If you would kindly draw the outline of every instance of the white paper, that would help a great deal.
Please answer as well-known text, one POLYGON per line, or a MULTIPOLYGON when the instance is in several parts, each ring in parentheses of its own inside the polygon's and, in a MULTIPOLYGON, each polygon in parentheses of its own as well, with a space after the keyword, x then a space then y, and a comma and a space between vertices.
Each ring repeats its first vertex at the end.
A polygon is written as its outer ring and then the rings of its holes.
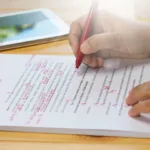
POLYGON ((44 130, 46 128, 71 129, 89 129, 125 131, 146 132, 150 132, 149 123, 150 125, 150 114, 143 115, 139 118, 132 118, 128 116, 128 111, 130 108, 125 105, 125 99, 132 88, 144 82, 149 80, 149 72, 150 64, 143 65, 134 67, 132 66, 121 69, 120 70, 108 71, 101 69, 84 68, 83 73, 79 75, 75 67, 75 59, 71 56, 53 56, 9 55, 0 55, 0 103, 1 109, 0 126, 8 126, 17 127, 27 127, 38 127, 44 130))

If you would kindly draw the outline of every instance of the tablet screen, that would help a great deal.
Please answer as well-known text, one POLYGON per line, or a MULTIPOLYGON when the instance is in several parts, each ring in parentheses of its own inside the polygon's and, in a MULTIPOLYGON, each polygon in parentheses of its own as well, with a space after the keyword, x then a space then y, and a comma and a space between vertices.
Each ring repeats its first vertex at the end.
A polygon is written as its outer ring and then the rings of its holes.
POLYGON ((9 16, 1 17, 0 20, 0 42, 2 43, 7 42, 11 42, 23 39, 24 40, 26 39, 39 37, 48 35, 52 34, 56 34, 60 32, 58 27, 46 16, 40 11, 36 11, 38 12, 32 12, 28 13, 20 14, 9 16))

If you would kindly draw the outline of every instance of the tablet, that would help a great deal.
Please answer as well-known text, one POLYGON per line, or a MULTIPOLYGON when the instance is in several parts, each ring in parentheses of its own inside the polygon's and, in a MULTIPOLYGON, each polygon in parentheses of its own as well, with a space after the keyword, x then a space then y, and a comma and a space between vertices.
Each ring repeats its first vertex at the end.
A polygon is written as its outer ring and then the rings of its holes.
POLYGON ((39 9, 37 10, 32 10, 14 13, 3 15, 0 16, 0 50, 4 50, 9 49, 26 46, 44 43, 49 42, 55 40, 60 40, 66 38, 69 32, 69 28, 68 24, 67 24, 54 13, 50 10, 46 9, 39 9))

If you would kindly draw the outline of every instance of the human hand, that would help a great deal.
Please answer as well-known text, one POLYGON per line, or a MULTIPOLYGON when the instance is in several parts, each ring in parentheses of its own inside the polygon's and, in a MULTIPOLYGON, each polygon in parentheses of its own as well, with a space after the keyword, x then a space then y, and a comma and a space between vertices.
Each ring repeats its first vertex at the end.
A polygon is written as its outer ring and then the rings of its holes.
POLYGON ((150 82, 146 82, 142 84, 137 86, 138 87, 133 88, 129 94, 129 95, 126 100, 127 105, 132 106, 131 110, 129 112, 129 116, 133 117, 137 117, 138 116, 142 113, 150 113, 150 82))
MULTIPOLYGON (((149 58, 150 50, 150 35, 149 33, 150 29, 150 25, 145 23, 140 23, 132 20, 128 20, 107 12, 99 11, 95 16, 93 20, 92 28, 88 39, 84 42, 82 44, 80 48, 84 55, 84 57, 83 62, 88 65, 92 67, 101 67, 105 66, 105 62, 111 58, 110 65, 111 64, 115 64, 114 62, 118 57, 121 61, 126 58, 129 62, 132 59, 138 60, 139 59, 149 58)), ((87 16, 84 16, 72 23, 69 35, 69 41, 75 55, 76 56, 77 55, 77 51, 79 47, 79 39, 81 35, 84 25, 85 20, 87 16)), ((110 66, 113 67, 112 65, 110 66)))

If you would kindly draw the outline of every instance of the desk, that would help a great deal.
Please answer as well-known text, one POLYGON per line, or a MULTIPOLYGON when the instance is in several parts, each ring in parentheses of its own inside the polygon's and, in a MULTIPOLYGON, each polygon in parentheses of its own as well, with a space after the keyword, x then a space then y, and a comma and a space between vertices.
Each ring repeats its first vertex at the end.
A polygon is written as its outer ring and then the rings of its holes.
MULTIPOLYGON (((47 134, 25 133, 1 132, 0 133, 0 150, 57 150, 70 150, 70 149, 74 150, 78 149, 79 150, 100 150, 98 149, 105 150, 146 150, 150 149, 150 139, 139 139, 127 138, 105 137, 93 137, 87 136, 65 135, 47 134)), ((10 12, 15 11, 27 9, 43 7, 45 6, 51 9, 57 13, 60 17, 70 24, 74 20, 84 13, 88 11, 91 0, 74 0, 75 1, 67 0, 11 0, 1 0, 0 11, 2 13, 10 12), (84 7, 83 3, 86 1, 86 5, 84 7)), ((67 40, 62 41, 33 46, 1 52, 1 53, 24 54, 57 54, 55 53, 64 54, 73 54, 70 48, 67 40)), ((110 0, 106 0, 107 2, 110 0)))

